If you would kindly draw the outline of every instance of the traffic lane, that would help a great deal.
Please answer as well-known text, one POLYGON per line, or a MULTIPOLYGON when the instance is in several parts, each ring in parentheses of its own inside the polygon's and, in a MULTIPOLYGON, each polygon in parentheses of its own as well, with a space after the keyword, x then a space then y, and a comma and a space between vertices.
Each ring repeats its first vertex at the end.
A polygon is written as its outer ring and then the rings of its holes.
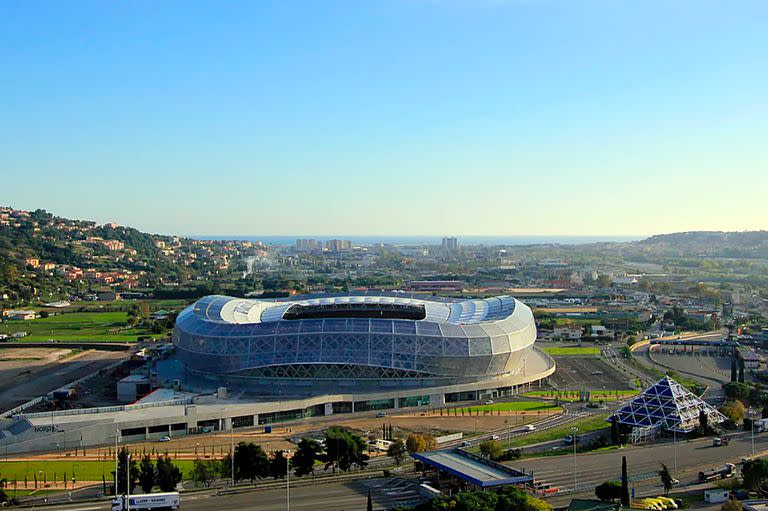
MULTIPOLYGON (((367 503, 367 492, 359 485, 343 483, 290 488, 290 506, 293 511, 336 511, 364 509, 367 503)), ((278 511, 286 509, 286 487, 278 489, 257 490, 227 495, 195 494, 181 494, 181 508, 185 511, 214 511, 243 510, 278 511)), ((101 511, 110 509, 110 502, 87 503, 47 506, 43 509, 51 511, 101 511)), ((374 506, 383 508, 384 504, 374 497, 374 506)))
MULTIPOLYGON (((678 477, 683 484, 695 481, 698 470, 720 465, 726 462, 738 464, 741 458, 752 455, 751 436, 749 431, 732 435, 729 446, 713 447, 711 437, 689 441, 680 441, 675 445, 671 442, 639 447, 632 447, 600 453, 580 454, 576 456, 576 471, 578 485, 592 481, 597 484, 620 477, 622 455, 627 457, 630 476, 658 471, 664 462, 674 473, 675 459, 675 449, 677 453, 677 472, 682 476, 685 470, 685 477, 678 477)), ((537 458, 507 463, 516 468, 534 472, 535 477, 558 487, 573 487, 573 467, 572 456, 564 456, 537 458)), ((759 455, 768 449, 768 434, 757 434, 755 438, 755 451, 759 455)))

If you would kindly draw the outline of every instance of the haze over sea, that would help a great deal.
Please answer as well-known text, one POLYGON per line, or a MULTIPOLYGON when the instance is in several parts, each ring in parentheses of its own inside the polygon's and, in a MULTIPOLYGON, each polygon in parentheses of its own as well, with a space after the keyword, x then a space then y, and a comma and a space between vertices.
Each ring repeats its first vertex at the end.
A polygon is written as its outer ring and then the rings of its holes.
MULTIPOLYGON (((330 235, 305 235, 287 236, 283 235, 261 236, 246 235, 237 236, 194 235, 190 238, 205 240, 231 240, 260 241, 267 244, 280 245, 294 245, 297 239, 315 239, 319 240, 342 239, 349 240, 358 245, 393 244, 394 245, 441 245, 442 236, 356 236, 330 235)), ((523 245, 546 244, 583 244, 603 242, 624 242, 642 239, 638 236, 457 236, 460 245, 523 245)))

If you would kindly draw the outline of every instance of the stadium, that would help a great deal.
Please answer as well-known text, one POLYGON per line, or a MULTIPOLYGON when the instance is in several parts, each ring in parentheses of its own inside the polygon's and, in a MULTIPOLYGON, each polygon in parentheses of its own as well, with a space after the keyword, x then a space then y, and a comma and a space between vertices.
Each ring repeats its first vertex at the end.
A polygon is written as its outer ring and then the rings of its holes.
POLYGON ((353 386, 440 386, 479 382, 522 374, 537 337, 532 311, 525 304, 509 296, 467 300, 452 300, 395 293, 391 295, 304 296, 289 300, 256 300, 217 296, 202 298, 179 315, 173 335, 178 357, 189 370, 201 376, 217 375, 231 381, 291 384, 337 382, 353 386))

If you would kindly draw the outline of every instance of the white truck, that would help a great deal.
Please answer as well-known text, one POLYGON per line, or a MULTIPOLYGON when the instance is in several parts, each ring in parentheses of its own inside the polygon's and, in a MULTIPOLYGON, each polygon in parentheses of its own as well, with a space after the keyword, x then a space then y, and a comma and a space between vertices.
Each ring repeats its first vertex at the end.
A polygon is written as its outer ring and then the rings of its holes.
POLYGON ((171 492, 167 493, 138 494, 126 496, 116 497, 112 500, 111 511, 128 511, 175 510, 179 508, 180 504, 180 496, 178 492, 171 492))
POLYGON ((768 431, 768 418, 766 419, 759 419, 754 421, 754 428, 755 432, 759 432, 757 433, 768 431))

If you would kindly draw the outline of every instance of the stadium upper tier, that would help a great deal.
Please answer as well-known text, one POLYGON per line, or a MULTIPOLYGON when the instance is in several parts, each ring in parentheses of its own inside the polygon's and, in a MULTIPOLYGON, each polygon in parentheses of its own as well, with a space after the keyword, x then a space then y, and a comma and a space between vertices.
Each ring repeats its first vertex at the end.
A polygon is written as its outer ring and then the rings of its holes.
POLYGON ((531 309, 510 296, 460 301, 428 297, 378 295, 342 296, 299 297, 291 300, 255 300, 218 296, 206 296, 179 314, 173 339, 182 360, 189 368, 199 372, 261 378, 304 379, 394 379, 435 378, 456 381, 514 373, 520 369, 525 351, 533 345, 537 335, 531 309))

